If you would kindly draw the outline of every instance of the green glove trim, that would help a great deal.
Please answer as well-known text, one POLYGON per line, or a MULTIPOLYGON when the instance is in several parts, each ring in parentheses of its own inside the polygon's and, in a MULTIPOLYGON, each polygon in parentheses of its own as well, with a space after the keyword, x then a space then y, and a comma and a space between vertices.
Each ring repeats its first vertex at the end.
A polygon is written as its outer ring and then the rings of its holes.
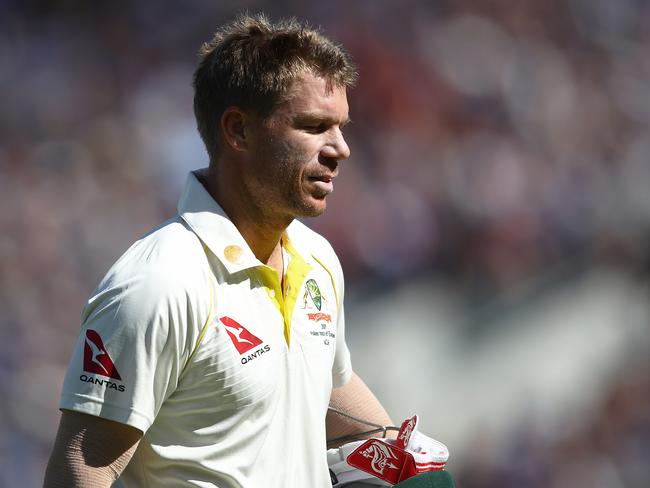
POLYGON ((429 471, 407 479, 395 485, 394 488, 456 488, 452 476, 446 471, 440 470, 438 471, 429 471))

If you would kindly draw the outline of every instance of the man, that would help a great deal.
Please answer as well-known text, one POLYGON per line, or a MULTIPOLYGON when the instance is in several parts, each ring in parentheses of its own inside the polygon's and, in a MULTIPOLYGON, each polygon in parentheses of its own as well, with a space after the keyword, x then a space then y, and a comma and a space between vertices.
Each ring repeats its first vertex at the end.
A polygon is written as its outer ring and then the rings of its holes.
POLYGON ((210 158, 208 169, 190 173, 176 216, 138 241, 114 264, 84 308, 82 329, 63 386, 61 423, 46 474, 45 487, 109 487, 119 476, 127 487, 243 487, 314 488, 331 486, 326 457, 326 436, 337 437, 367 428, 343 416, 332 415, 325 417, 330 401, 338 410, 377 424, 391 424, 384 409, 352 370, 344 335, 343 276, 337 257, 327 241, 294 219, 322 215, 341 163, 351 155, 341 130, 349 122, 346 90, 357 78, 347 54, 322 35, 294 21, 271 24, 262 16, 243 16, 220 30, 202 50, 202 59, 194 77, 196 119, 210 158))

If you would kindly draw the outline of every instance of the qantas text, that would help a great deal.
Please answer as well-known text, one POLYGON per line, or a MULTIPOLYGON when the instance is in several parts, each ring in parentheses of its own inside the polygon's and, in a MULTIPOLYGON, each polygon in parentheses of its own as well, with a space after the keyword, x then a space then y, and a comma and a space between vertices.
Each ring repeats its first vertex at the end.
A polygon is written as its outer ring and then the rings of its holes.
POLYGON ((125 390, 125 385, 119 384, 119 385, 109 380, 105 380, 82 374, 79 379, 84 382, 93 383, 104 387, 108 389, 114 389, 124 393, 125 390))
POLYGON ((247 362, 251 361, 264 353, 269 351, 271 346, 267 345, 263 345, 265 346, 261 348, 246 356, 241 358, 241 362, 242 364, 246 364, 247 362))

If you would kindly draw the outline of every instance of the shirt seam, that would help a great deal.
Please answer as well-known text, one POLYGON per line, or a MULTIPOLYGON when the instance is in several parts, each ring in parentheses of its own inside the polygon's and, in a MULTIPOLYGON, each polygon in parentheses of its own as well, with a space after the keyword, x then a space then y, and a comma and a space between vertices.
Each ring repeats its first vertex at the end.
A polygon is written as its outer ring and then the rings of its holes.
POLYGON ((327 272, 330 278, 333 290, 334 290, 335 298, 337 306, 338 310, 340 306, 339 294, 337 290, 336 285, 335 279, 333 274, 323 262, 318 258, 314 255, 312 254, 313 259, 327 272))
MULTIPOLYGON (((137 409, 125 407, 117 404, 104 401, 102 398, 76 393, 64 393, 62 396, 62 401, 59 407, 62 410, 66 410, 77 411, 83 413, 88 413, 79 408, 86 404, 91 404, 100 407, 108 407, 118 412, 133 414, 142 419, 148 424, 143 433, 153 424, 154 418, 153 418, 137 409), (63 405, 65 398, 71 401, 73 405, 63 405)), ((127 422, 123 419, 114 421, 142 430, 140 427, 127 422)), ((90 414, 103 418, 108 418, 101 415, 101 411, 96 414, 90 414)))
POLYGON ((213 312, 214 300, 214 287, 212 282, 209 278, 210 296, 209 303, 209 307, 206 319, 201 329, 201 331, 196 343, 193 349, 184 365, 182 370, 179 376, 179 383, 182 378, 186 372, 188 367, 203 341, 212 317, 213 312))

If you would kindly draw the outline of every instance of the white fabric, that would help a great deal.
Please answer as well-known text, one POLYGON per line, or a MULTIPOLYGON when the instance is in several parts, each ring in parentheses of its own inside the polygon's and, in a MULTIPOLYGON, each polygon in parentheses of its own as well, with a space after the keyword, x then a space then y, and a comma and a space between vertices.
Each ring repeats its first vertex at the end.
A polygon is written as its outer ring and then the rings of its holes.
POLYGON ((397 441, 402 445, 406 442, 405 449, 413 455, 417 470, 422 472, 434 469, 443 469, 449 458, 449 452, 446 445, 426 435, 419 431, 419 417, 418 415, 404 421, 400 430, 397 441))
MULTIPOLYGON (((294 249, 286 276, 304 259, 304 276, 285 278, 288 288, 283 295, 275 272, 257 260, 238 231, 194 175, 190 176, 176 216, 135 243, 114 265, 92 295, 82 314, 82 328, 64 383, 60 407, 130 424, 146 433, 121 479, 127 487, 176 487, 183 486, 260 488, 329 488, 324 420, 332 386, 342 386, 352 375, 348 349, 344 341, 343 278, 339 262, 327 241, 300 223, 290 224, 284 241, 294 249), (228 316, 262 342, 240 355, 222 319, 228 316), (91 360, 90 371, 96 371, 103 351, 85 336, 87 329, 98 334, 121 379, 87 371, 84 359, 91 360), (304 284, 314 279, 321 296, 319 311, 304 284), (291 328, 289 347, 284 334, 284 315, 291 328)), ((240 347, 251 345, 250 336, 240 336, 240 347)))
POLYGON ((416 430, 411 437, 406 450, 412 453, 418 470, 428 470, 445 464, 449 458, 449 451, 445 444, 430 437, 416 430))

